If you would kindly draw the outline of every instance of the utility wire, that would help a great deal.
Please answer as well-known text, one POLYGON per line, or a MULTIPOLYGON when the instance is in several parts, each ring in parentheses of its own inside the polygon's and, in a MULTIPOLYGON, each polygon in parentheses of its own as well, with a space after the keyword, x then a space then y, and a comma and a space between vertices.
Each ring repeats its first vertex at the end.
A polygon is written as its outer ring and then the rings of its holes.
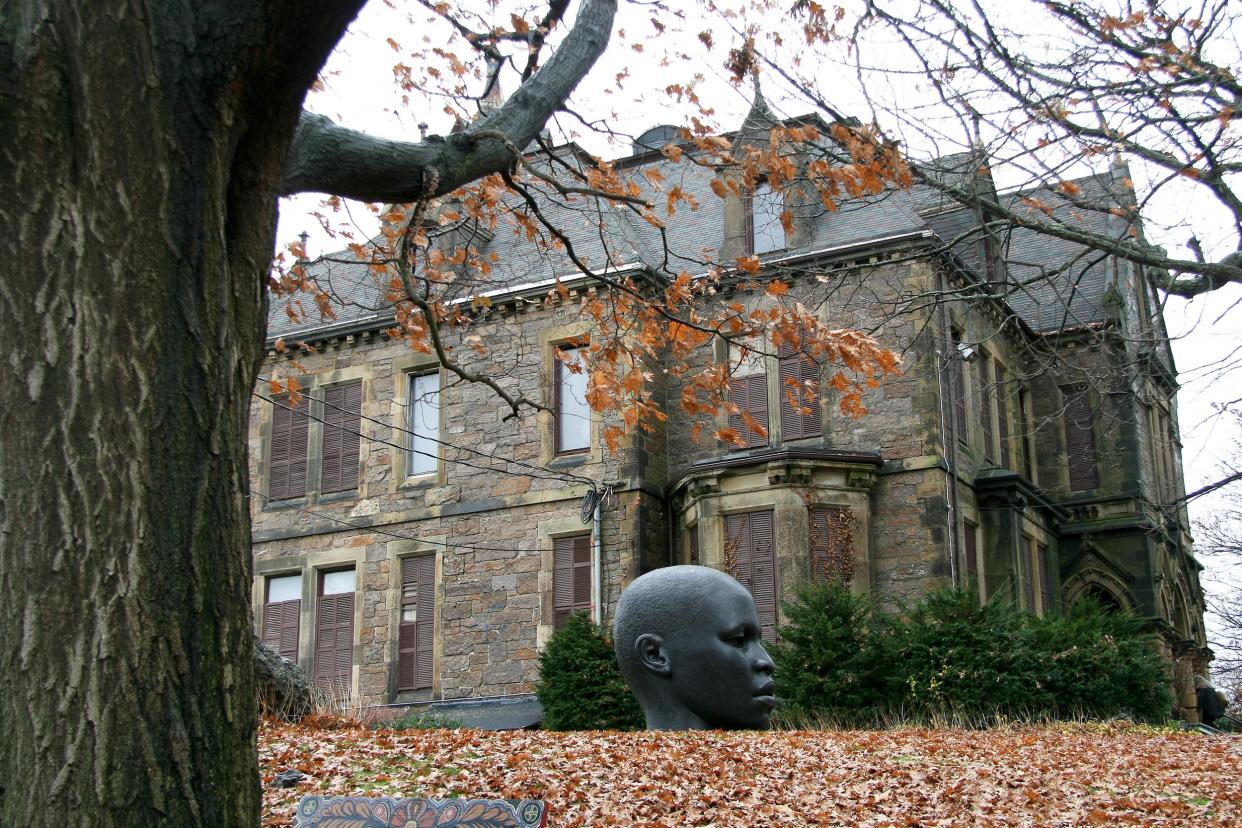
MULTIPOLYGON (((369 533, 382 535, 396 539, 412 541, 453 549, 476 551, 526 553, 539 550, 535 549, 523 549, 465 544, 424 538, 383 529, 369 525, 356 523, 319 511, 288 503, 286 507, 295 509, 309 516, 322 519, 369 533)), ((275 500, 251 488, 248 490, 251 495, 269 503, 284 501, 275 500)))

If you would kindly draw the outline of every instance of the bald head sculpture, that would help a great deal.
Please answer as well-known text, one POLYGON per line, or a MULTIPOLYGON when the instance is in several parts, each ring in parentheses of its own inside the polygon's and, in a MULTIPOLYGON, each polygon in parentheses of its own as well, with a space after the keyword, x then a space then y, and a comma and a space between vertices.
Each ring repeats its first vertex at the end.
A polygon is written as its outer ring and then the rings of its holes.
POLYGON ((761 643, 759 620, 752 596, 738 581, 723 572, 704 566, 673 566, 652 571, 636 579, 623 592, 615 613, 614 644, 621 672, 644 712, 649 730, 768 729, 774 701, 773 664, 761 643))

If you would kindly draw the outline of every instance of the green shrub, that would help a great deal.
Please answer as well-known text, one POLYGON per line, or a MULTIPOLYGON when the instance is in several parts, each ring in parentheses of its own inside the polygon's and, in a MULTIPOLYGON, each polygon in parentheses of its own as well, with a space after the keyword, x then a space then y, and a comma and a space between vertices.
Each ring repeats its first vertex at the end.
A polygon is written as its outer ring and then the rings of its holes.
POLYGON ((1031 619, 1008 602, 995 600, 981 606, 975 591, 944 590, 930 593, 897 624, 898 640, 892 649, 894 657, 893 669, 902 694, 897 703, 917 715, 981 723, 999 715, 1022 718, 1040 716, 1052 699, 1035 678, 1035 654, 1030 651, 1024 632, 1031 619))
POLYGON ((784 604, 788 623, 780 628, 780 641, 768 647, 777 667, 777 683, 782 703, 781 714, 787 718, 810 718, 829 709, 843 721, 870 710, 878 699, 888 694, 887 661, 880 645, 886 638, 875 626, 885 622, 876 612, 870 596, 853 594, 839 582, 811 582, 796 587, 794 599, 784 604))
POLYGON ((1134 615, 1106 610, 1092 600, 1077 602, 1066 617, 1050 617, 1032 624, 1028 633, 1031 649, 1041 655, 1039 680, 1053 698, 1054 716, 1103 718, 1125 713, 1141 721, 1160 722, 1169 718, 1173 700, 1168 684, 1168 667, 1156 649, 1154 635, 1134 615))
POLYGON ((785 610, 789 623, 780 629, 781 641, 772 648, 778 666, 777 683, 784 718, 816 719, 852 724, 905 720, 981 725, 1005 719, 1105 718, 1124 713, 1145 721, 1164 721, 1172 704, 1165 666, 1141 620, 1110 612, 1091 604, 1077 606, 1067 617, 1033 618, 1004 600, 981 605, 974 591, 944 590, 926 595, 917 606, 900 616, 882 616, 868 599, 851 595, 843 586, 816 585, 799 588, 785 610))
POLYGON ((626 730, 642 728, 645 723, 640 707, 622 678, 611 642, 601 629, 590 621, 585 611, 573 615, 550 639, 540 659, 539 680, 536 692, 544 712, 543 728, 553 730, 615 729, 626 730))

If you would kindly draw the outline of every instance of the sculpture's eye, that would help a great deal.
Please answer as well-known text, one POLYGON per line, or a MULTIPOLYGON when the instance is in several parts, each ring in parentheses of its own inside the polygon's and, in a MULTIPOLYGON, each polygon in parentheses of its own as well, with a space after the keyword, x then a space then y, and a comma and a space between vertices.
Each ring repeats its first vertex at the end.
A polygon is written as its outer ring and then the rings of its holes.
POLYGON ((744 633, 740 632, 739 633, 726 635, 723 640, 729 644, 736 647, 741 648, 746 645, 746 637, 744 633))

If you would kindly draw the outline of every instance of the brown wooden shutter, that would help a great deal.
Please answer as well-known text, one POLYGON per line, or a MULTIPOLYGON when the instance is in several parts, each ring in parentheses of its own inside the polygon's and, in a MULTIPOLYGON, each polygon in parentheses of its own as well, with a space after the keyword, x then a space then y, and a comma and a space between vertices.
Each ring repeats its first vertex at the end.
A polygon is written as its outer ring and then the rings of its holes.
POLYGON ((349 692, 353 658, 353 634, 354 592, 331 595, 320 595, 319 600, 316 628, 315 663, 315 681, 323 689, 336 693, 349 692))
POLYGON ((268 497, 274 501, 302 497, 306 495, 306 478, 309 419, 306 415, 306 408, 310 403, 309 398, 302 398, 297 407, 292 406, 288 395, 273 398, 269 460, 268 497))
POLYGON ((1045 616, 1049 615, 1053 608, 1053 604, 1048 570, 1047 549, 1045 545, 1041 544, 1036 546, 1036 562, 1038 575, 1037 579, 1040 593, 1042 610, 1045 616))
POLYGON ((697 524, 689 529, 689 561, 691 565, 698 565, 700 556, 699 537, 699 527, 697 524))
POLYGON ((1007 372, 1003 364, 996 362, 995 366, 996 378, 995 383, 997 402, 997 420, 1000 443, 1001 465, 1005 468, 1010 469, 1014 467, 1010 442, 1009 398, 1007 379, 1007 372))
POLYGON ((965 571, 968 584, 975 584, 978 580, 977 535, 977 528, 975 524, 965 520, 964 525, 964 542, 963 546, 965 571))
POLYGON ((775 640, 775 628, 777 616, 776 565, 773 546, 774 532, 773 510, 767 510, 726 516, 726 541, 732 551, 732 575, 751 593, 756 605, 763 639, 770 641, 775 640))
POLYGON ((1094 420, 1088 392, 1085 385, 1062 387, 1065 404, 1064 424, 1066 440, 1070 489, 1075 492, 1093 489, 1098 486, 1098 471, 1094 433, 1094 420))
POLYGON ((1025 608, 1028 613, 1034 615, 1036 611, 1035 606, 1035 583, 1032 570, 1032 559, 1034 552, 1034 541, 1025 538, 1020 556, 1020 576, 1024 593, 1025 608))
POLYGON ((960 348, 961 342, 961 334, 954 329, 951 333, 951 340, 952 348, 949 356, 951 372, 951 380, 953 384, 952 395, 954 410, 954 416, 953 429, 958 440, 966 443, 967 437, 966 433, 967 411, 965 381, 965 372, 960 348))
POLYGON ((984 452, 985 459, 990 461, 995 457, 994 448, 994 433, 992 415, 992 403, 993 393, 989 368, 990 360, 986 354, 981 354, 978 364, 980 395, 981 400, 980 409, 980 423, 983 436, 984 452))
POLYGON ((398 642, 398 690, 430 689, 432 682, 435 596, 434 577, 435 557, 431 555, 403 558, 401 565, 402 583, 402 620, 399 625, 398 642), (403 618, 409 609, 414 611, 414 620, 406 622, 403 618))
MULTIPOLYGON (((760 373, 742 377, 735 377, 730 384, 730 401, 741 411, 747 411, 763 427, 768 428, 768 402, 766 373, 760 373)), ((729 415, 729 425, 745 442, 745 448, 759 447, 768 445, 767 434, 759 434, 748 428, 739 413, 729 415)))
POLYGON ((554 539, 554 568, 553 577, 554 607, 554 628, 559 628, 574 612, 591 610, 591 583, 592 579, 591 554, 591 535, 579 535, 554 539))
POLYGON ((819 366, 811 357, 795 349, 787 343, 782 343, 779 350, 780 418, 783 441, 811 437, 821 436, 821 407, 819 391, 819 366))
POLYGON ((358 381, 331 386, 324 391, 323 437, 320 493, 329 493, 355 490, 358 486, 358 467, 360 442, 362 383, 358 381))
POLYGON ((823 581, 835 581, 848 585, 851 581, 853 566, 850 539, 848 535, 849 518, 847 509, 839 507, 815 506, 811 511, 811 573, 813 579, 823 581))
POLYGON ((1029 390, 1025 387, 1019 387, 1016 397, 1016 405, 1017 425, 1015 438, 1020 456, 1022 471, 1025 477, 1031 481, 1035 480, 1033 440, 1033 427, 1027 416, 1029 404, 1029 390))
POLYGON ((263 640, 281 655, 293 661, 297 661, 300 608, 300 599, 264 604, 263 640))

